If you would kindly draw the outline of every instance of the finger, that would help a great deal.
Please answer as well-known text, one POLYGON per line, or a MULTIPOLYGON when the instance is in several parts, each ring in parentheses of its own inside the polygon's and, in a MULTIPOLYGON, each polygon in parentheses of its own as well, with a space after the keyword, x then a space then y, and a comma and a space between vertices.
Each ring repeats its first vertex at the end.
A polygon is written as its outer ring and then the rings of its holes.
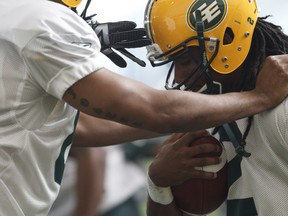
POLYGON ((118 22, 111 22, 107 23, 109 27, 109 33, 125 31, 131 30, 136 28, 136 26, 137 26, 135 22, 127 21, 122 21, 118 22))
POLYGON ((127 65, 126 61, 120 56, 111 49, 109 48, 107 48, 100 51, 109 58, 113 63, 122 68, 125 68, 127 65))
POLYGON ((169 137, 161 144, 162 146, 171 144, 172 143, 173 143, 181 137, 184 136, 185 133, 175 133, 169 137))
POLYGON ((209 133, 207 131, 203 130, 199 131, 196 131, 183 134, 185 135, 181 137, 180 137, 178 141, 177 142, 177 143, 181 143, 187 145, 185 146, 190 146, 191 143, 197 138, 203 136, 207 136, 209 133))
POLYGON ((195 170, 195 169, 189 173, 191 173, 190 179, 191 178, 204 179, 213 179, 217 177, 217 173, 211 172, 207 172, 200 170, 195 170))
POLYGON ((126 50, 124 49, 117 49, 117 51, 118 51, 128 58, 140 65, 140 66, 145 67, 146 65, 146 63, 142 60, 141 60, 126 50))
POLYGON ((211 134, 206 130, 201 130, 197 131, 193 131, 188 133, 192 135, 190 136, 194 136, 196 138, 204 136, 210 136, 211 134))
MULTIPOLYGON (((205 130, 202 131, 197 131, 185 133, 175 133, 172 135, 166 140, 165 140, 163 144, 165 145, 165 144, 174 142, 184 136, 184 135, 189 136, 193 136, 194 133, 196 138, 199 135, 200 136, 208 134, 209 136, 209 132, 205 130)), ((180 140, 179 142, 181 142, 180 140)))
POLYGON ((219 159, 211 158, 207 158, 203 160, 193 159, 193 162, 189 163, 192 165, 193 163, 193 166, 185 166, 185 170, 184 168, 180 171, 179 176, 182 175, 183 175, 190 178, 212 178, 217 176, 217 172, 215 170, 215 172, 211 170, 209 171, 205 170, 204 172, 203 167, 211 166, 219 164, 219 159), (194 165, 197 164, 199 165, 194 165))
POLYGON ((147 35, 146 30, 143 28, 138 28, 130 30, 122 31, 119 30, 110 34, 113 37, 117 37, 123 40, 124 39, 128 40, 131 39, 129 40, 136 38, 141 38, 147 35))
POLYGON ((202 143, 204 144, 194 145, 190 146, 187 151, 188 155, 189 153, 191 157, 192 157, 203 154, 212 153, 217 153, 221 152, 222 148, 218 145, 209 143, 202 143))
POLYGON ((115 42, 112 47, 116 49, 123 48, 138 48, 147 46, 151 44, 151 40, 149 39, 143 39, 145 38, 131 41, 127 41, 115 42))
POLYGON ((114 32, 109 34, 110 40, 116 43, 116 42, 123 41, 133 41, 135 40, 144 38, 145 39, 149 39, 144 37, 147 35, 145 30, 143 29, 133 29, 135 30, 125 31, 120 31, 114 32))
POLYGON ((171 136, 171 140, 175 141, 179 139, 185 135, 187 133, 175 133, 171 136))
POLYGON ((199 167, 197 169, 198 171, 200 166, 201 167, 212 165, 216 165, 220 163, 221 162, 221 158, 219 157, 202 157, 198 158, 193 158, 189 161, 190 167, 191 168, 195 169, 195 167, 199 167))

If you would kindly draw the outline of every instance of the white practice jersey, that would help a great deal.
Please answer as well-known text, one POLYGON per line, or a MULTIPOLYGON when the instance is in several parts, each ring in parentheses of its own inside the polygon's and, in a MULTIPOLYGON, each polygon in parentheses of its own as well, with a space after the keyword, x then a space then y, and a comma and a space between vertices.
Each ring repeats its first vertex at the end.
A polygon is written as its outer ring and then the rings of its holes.
POLYGON ((0 15, 2 19, 0 23, 0 216, 32 216, 47 215, 50 208, 58 193, 62 177, 64 166, 71 142, 77 118, 77 111, 62 101, 62 96, 69 87, 77 81, 102 67, 99 41, 96 35, 87 23, 68 8, 57 3, 46 0, 0 0, 0 15))
MULTIPOLYGON (((251 154, 249 158, 236 156, 235 149, 231 142, 223 142, 226 149, 229 169, 228 173, 229 191, 226 205, 227 211, 226 216, 288 216, 288 206, 287 202, 288 198, 288 99, 287 99, 274 109, 254 116, 252 125, 246 141, 245 150, 251 154)), ((248 118, 237 121, 239 129, 243 134, 247 126, 248 118)), ((190 195, 193 196, 193 191, 190 195)))
MULTIPOLYGON (((252 216, 256 215, 263 216, 287 216, 288 212, 288 207, 287 203, 288 197, 288 101, 287 99, 274 109, 254 116, 251 129, 247 138, 246 151, 251 153, 251 156, 248 158, 236 156, 231 143, 224 143, 227 150, 229 163, 229 191, 227 205, 227 216, 252 216)), ((238 125, 243 134, 247 124, 246 120, 238 121, 238 125)))

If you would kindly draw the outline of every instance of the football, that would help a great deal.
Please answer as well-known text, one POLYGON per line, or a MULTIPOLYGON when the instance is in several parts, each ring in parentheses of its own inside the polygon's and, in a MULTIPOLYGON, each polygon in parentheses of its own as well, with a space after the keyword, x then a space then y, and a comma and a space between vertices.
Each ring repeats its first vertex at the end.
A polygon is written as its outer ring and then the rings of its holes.
POLYGON ((221 156, 221 162, 216 165, 212 165, 201 167, 196 167, 196 169, 215 172, 217 173, 217 178, 211 180, 203 179, 191 179, 179 185, 171 187, 175 202, 178 207, 184 212, 189 215, 198 214, 207 214, 212 212, 218 208, 226 199, 228 191, 228 168, 226 154, 225 150, 222 145, 217 139, 212 136, 207 136, 198 138, 191 143, 190 146, 194 145, 198 145, 206 143, 212 143, 221 146, 222 150, 221 152, 213 154, 212 153, 199 155, 199 157, 210 156, 215 156, 213 155, 221 156))

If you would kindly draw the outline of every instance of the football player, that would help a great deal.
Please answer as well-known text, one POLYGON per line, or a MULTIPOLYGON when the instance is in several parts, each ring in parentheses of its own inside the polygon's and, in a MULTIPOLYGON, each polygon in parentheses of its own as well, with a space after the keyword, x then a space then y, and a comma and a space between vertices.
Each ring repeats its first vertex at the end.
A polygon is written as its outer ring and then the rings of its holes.
MULTIPOLYGON (((217 1, 197 0, 185 0, 181 1, 167 0, 150 0, 147 5, 145 17, 145 24, 153 44, 148 47, 148 56, 151 62, 155 66, 172 62, 166 81, 166 88, 211 94, 221 94, 229 92, 245 92, 255 88, 256 78, 260 76, 269 56, 275 55, 286 54, 288 50, 288 36, 283 33, 281 27, 267 21, 268 17, 258 18, 258 8, 256 0, 221 0, 217 1)), ((227 200, 227 216, 278 215, 287 215, 288 207, 285 201, 288 197, 288 147, 287 126, 288 100, 286 99, 274 109, 214 128, 211 132, 223 142, 226 148, 229 168, 228 174, 229 190, 227 200)), ((170 186, 178 184, 188 179, 190 175, 187 171, 189 155, 181 154, 188 147, 182 143, 185 142, 182 137, 177 145, 172 148, 166 147, 160 153, 149 168, 150 179, 148 211, 148 216, 168 216, 187 215, 177 208, 174 201, 170 186), (173 153, 173 162, 169 156, 169 148, 173 153)), ((187 191, 192 197, 194 191, 187 191)), ((186 138, 186 144, 192 140, 186 138)))
POLYGON ((117 141, 118 144, 128 134, 130 139, 148 136, 147 130, 163 133, 192 130, 215 126, 225 122, 252 115, 273 107, 282 101, 286 96, 288 91, 287 86, 288 75, 282 66, 275 68, 275 62, 288 62, 287 58, 277 58, 263 69, 263 75, 255 90, 245 93, 236 93, 219 96, 212 96, 176 91, 166 91, 156 90, 107 70, 101 60, 101 44, 93 28, 84 20, 70 9, 78 6, 81 0, 9 0, 1 0, 0 16, 3 18, 0 24, 0 53, 1 57, 0 68, 0 142, 1 148, 0 215, 46 215, 59 190, 61 182, 66 159, 70 148, 79 113, 84 113, 91 116, 91 120, 95 120, 87 130, 79 130, 79 135, 83 134, 87 136, 96 129, 100 138, 106 136, 109 141, 101 145, 117 141), (106 124, 97 123, 99 117, 102 121, 109 120, 111 124, 102 129, 106 124), (269 73, 272 69, 278 75, 274 76, 269 73))

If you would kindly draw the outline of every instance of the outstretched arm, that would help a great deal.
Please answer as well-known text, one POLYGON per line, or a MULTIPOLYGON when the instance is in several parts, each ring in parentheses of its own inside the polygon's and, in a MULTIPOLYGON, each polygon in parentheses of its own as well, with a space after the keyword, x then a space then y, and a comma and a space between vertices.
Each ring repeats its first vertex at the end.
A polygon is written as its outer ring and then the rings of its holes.
POLYGON ((84 113, 80 113, 80 115, 75 134, 72 146, 86 147, 99 146, 104 146, 122 143, 129 142, 141 139, 153 138, 156 137, 161 136, 164 134, 156 133, 151 131, 139 129, 128 126, 115 122, 93 117, 84 113))
POLYGON ((258 78, 256 89, 252 91, 239 93, 229 93, 221 95, 206 95, 190 92, 184 92, 176 90, 164 91, 166 90, 156 90, 138 82, 119 75, 103 68, 95 72, 75 83, 72 87, 68 89, 64 95, 64 100, 72 106, 89 115, 108 120, 110 120, 133 127, 147 130, 151 130, 159 133, 182 132, 208 128, 245 117, 253 115, 273 107, 279 103, 287 96, 288 88, 288 54, 283 56, 269 57, 266 62, 258 78))

